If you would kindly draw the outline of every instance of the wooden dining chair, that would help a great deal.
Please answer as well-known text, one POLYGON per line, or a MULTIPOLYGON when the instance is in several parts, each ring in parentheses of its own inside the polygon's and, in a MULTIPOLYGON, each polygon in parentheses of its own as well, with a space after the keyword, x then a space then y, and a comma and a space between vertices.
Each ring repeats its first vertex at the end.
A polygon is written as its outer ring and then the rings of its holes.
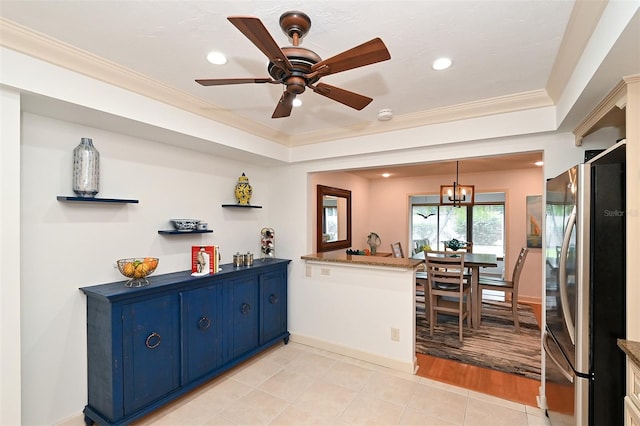
MULTIPOLYGON (((416 283, 416 296, 417 300, 422 294, 424 296, 425 310, 425 318, 428 318, 429 312, 429 297, 427 289, 427 281, 426 264, 423 262, 416 267, 415 277, 416 283)), ((427 250, 424 250, 425 254, 427 253, 427 250)))
POLYGON ((404 258, 402 247, 400 242, 394 242, 396 243, 391 243, 391 248, 393 256, 393 257, 398 258, 404 258))
POLYGON ((433 336, 434 328, 437 322, 438 313, 458 315, 459 331, 459 341, 463 342, 463 322, 466 317, 467 325, 471 328, 471 285, 464 277, 464 253, 454 255, 450 252, 431 251, 433 252, 425 252, 425 256, 427 279, 427 289, 429 300, 429 313, 430 335, 433 336))
MULTIPOLYGON (((503 292, 505 296, 505 302, 509 294, 510 298, 511 310, 516 332, 519 332, 518 305, 518 289, 520 277, 525 260, 529 250, 528 248, 522 247, 512 273, 512 276, 510 280, 480 276, 478 283, 478 288, 481 301, 483 290, 490 290, 503 292)), ((482 315, 482 304, 481 302, 479 307, 480 311, 480 320, 482 315)))

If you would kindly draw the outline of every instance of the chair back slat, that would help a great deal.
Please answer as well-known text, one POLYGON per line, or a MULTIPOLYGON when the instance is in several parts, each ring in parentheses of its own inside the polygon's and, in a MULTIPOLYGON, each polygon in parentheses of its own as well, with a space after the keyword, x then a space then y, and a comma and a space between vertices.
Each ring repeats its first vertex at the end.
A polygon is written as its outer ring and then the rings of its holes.
POLYGON ((520 252, 513 271, 512 276, 512 282, 514 287, 516 287, 518 283, 524 264, 526 258, 530 248, 523 247, 520 252))

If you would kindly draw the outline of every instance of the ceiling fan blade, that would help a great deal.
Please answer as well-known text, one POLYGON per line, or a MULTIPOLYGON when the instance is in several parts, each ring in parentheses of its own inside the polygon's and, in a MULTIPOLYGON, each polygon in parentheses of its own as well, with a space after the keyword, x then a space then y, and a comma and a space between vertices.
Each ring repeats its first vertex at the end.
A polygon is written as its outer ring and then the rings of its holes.
POLYGON ((291 70, 292 66, 287 57, 274 40, 263 24, 258 18, 247 16, 234 16, 226 18, 235 26, 260 50, 267 56, 269 60, 275 64, 280 64, 284 70, 291 70))
POLYGON ((312 71, 318 71, 319 74, 324 75, 333 74, 383 61, 390 59, 390 55, 383 41, 379 38, 376 38, 332 57, 319 62, 315 64, 311 67, 312 71))
POLYGON ((346 105, 357 110, 361 110, 369 104, 374 99, 343 89, 322 83, 319 83, 315 86, 311 88, 315 91, 314 92, 346 105))
POLYGON ((273 113, 272 118, 281 118, 290 116, 293 106, 293 101, 297 95, 291 93, 287 91, 284 91, 273 113))
POLYGON ((270 78, 229 78, 227 79, 200 79, 194 80, 198 83, 204 86, 231 85, 235 84, 258 83, 280 83, 270 78))

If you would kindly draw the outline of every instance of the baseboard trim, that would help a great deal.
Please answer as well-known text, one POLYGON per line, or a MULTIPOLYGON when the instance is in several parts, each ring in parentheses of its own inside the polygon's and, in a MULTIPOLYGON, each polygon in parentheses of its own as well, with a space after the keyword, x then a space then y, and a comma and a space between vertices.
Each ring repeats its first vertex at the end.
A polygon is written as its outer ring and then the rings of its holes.
POLYGON ((411 374, 416 374, 418 368, 417 357, 413 356, 413 363, 405 362, 364 351, 303 335, 292 333, 290 337, 291 341, 315 348, 328 351, 337 354, 364 361, 392 369, 411 374))
POLYGON ((542 301, 539 297, 523 296, 519 295, 518 300, 519 303, 532 304, 536 304, 540 305, 542 301))

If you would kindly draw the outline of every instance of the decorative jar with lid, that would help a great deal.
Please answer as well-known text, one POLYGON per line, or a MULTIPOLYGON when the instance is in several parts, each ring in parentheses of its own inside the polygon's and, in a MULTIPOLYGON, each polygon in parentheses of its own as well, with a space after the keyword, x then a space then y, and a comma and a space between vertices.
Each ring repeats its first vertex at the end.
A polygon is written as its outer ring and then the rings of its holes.
POLYGON ((252 188, 250 184, 249 185, 249 180, 244 173, 238 179, 238 181, 235 187, 235 196, 239 205, 249 205, 252 194, 252 188))

